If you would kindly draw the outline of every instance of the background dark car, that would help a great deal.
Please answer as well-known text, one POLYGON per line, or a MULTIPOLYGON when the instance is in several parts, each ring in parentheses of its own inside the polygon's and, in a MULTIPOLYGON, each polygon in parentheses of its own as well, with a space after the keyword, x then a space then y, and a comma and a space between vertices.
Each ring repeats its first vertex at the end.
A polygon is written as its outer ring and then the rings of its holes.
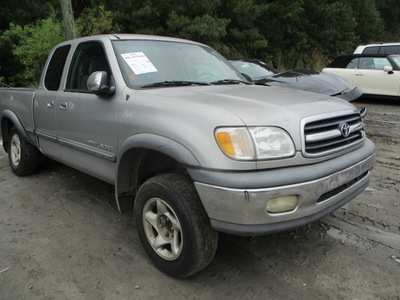
POLYGON ((352 101, 360 97, 363 92, 358 88, 350 89, 346 80, 339 76, 329 73, 323 73, 311 70, 292 70, 281 72, 264 62, 256 59, 234 58, 228 58, 231 64, 240 72, 248 76, 257 84, 262 84, 270 86, 276 86, 301 90, 337 97, 348 101, 352 101))

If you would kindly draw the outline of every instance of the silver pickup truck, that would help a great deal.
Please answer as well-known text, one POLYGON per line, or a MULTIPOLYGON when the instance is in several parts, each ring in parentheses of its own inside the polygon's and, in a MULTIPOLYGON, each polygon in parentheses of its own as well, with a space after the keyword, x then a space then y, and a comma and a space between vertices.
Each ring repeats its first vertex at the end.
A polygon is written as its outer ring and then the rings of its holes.
POLYGON ((140 35, 102 35, 67 41, 56 46, 49 56, 38 89, 9 88, 0 90, 1 135, 12 171, 20 177, 37 171, 40 156, 44 155, 114 185, 118 209, 122 212, 133 210, 138 234, 146 252, 160 270, 174 277, 187 277, 205 268, 215 255, 219 232, 248 236, 258 236, 291 229, 319 219, 347 203, 367 187, 375 158, 375 145, 366 137, 361 113, 348 102, 317 94, 293 90, 253 85, 212 48, 192 41, 164 37, 140 35))

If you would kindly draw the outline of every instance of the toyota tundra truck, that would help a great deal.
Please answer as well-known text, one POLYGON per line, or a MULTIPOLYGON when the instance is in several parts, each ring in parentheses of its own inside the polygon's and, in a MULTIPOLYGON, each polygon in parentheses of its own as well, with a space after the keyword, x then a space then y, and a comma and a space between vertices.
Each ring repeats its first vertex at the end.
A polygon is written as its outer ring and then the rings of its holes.
POLYGON ((91 175, 115 186, 116 207, 122 212, 132 210, 138 234, 144 249, 157 268, 173 277, 187 277, 205 268, 214 257, 220 232, 243 236, 258 236, 289 230, 317 220, 339 208, 358 195, 367 187, 375 158, 375 146, 366 136, 361 112, 348 102, 323 95, 283 88, 253 85, 217 52, 204 44, 176 38, 142 35, 116 34, 87 37, 64 42, 56 46, 49 55, 37 89, 17 88, 4 88, 0 90, 1 135, 12 171, 19 176, 35 173, 42 155, 91 175))

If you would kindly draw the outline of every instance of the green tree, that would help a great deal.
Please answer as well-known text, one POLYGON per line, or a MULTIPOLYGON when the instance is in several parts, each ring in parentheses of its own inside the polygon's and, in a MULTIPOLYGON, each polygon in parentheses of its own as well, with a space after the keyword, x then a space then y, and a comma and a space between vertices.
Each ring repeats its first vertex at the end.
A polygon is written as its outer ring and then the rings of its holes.
MULTIPOLYGON (((32 87, 37 86, 44 65, 47 57, 53 47, 67 38, 60 18, 53 12, 47 19, 39 20, 35 23, 22 26, 10 23, 10 28, 4 32, 0 39, 0 45, 8 46, 8 49, 15 59, 14 67, 7 78, 7 82, 12 86, 28 86, 32 87)), ((113 25, 113 14, 102 7, 92 8, 86 9, 77 20, 77 24, 76 28, 79 36, 113 32, 117 27, 113 25)))
POLYGON ((229 19, 217 18, 207 14, 192 17, 185 15, 178 15, 176 11, 172 11, 169 16, 167 22, 167 34, 173 36, 180 36, 178 37, 194 40, 208 44, 215 47, 221 46, 220 42, 221 38, 227 34, 226 29, 227 24, 229 23, 229 19))
POLYGON ((262 58, 272 63, 280 69, 303 68, 316 68, 325 63, 324 57, 331 57, 339 53, 353 49, 358 40, 354 31, 357 24, 353 15, 352 9, 347 2, 341 1, 336 1, 322 0, 317 3, 311 0, 284 0, 280 1, 271 1, 266 12, 263 17, 266 21, 260 25, 265 35, 268 42, 268 46, 262 58))
MULTIPOLYGON (((112 0, 70 0, 74 12, 77 36, 116 32, 154 34, 186 38, 209 44, 227 56, 239 56, 259 58, 272 63, 280 69, 297 68, 320 68, 336 55, 353 51, 358 44, 379 41, 400 41, 400 7, 397 0, 355 0, 351 1, 335 0, 228 0, 112 0)), ((8 83, 21 85, 35 82, 50 48, 60 41, 65 39, 61 23, 61 13, 60 0, 46 0, 39 2, 27 0, 19 0, 16 6, 14 0, 3 0, 0 9, 0 34, 5 33, 0 40, 0 59, 1 63, 0 76, 8 83), (47 14, 53 10, 52 16, 47 14)))
POLYGON ((39 19, 44 19, 48 17, 50 11, 54 11, 55 8, 58 8, 59 0, 45 0, 41 1, 23 0, 1 0, 0 13, 0 34, 9 28, 9 24, 11 23, 23 26, 23 25, 35 23, 39 19))
MULTIPOLYGON (((400 6, 398 0, 379 0, 381 1, 376 1, 376 5, 377 9, 380 13, 381 18, 384 25, 384 31, 382 41, 391 42, 396 41, 400 41, 400 6)), ((376 38, 375 41, 379 41, 376 38)))
MULTIPOLYGON (((367 43, 381 41, 384 35, 384 23, 377 8, 375 4, 375 0, 353 0, 348 2, 353 9, 353 13, 357 21, 357 25, 355 31, 358 36, 361 43, 367 43)), ((396 6, 398 6, 398 2, 396 6)))
POLYGON ((104 5, 105 9, 115 11, 114 18, 115 22, 120 26, 121 32, 151 34, 180 37, 194 40, 208 44, 218 48, 222 45, 221 40, 227 34, 226 28, 230 21, 226 18, 219 16, 221 4, 219 0, 205 0, 201 1, 191 0, 166 0, 162 1, 150 0, 122 1, 117 0, 115 1, 93 0, 98 5, 104 5))
POLYGON ((352 8, 349 2, 339 1, 331 3, 328 1, 322 1, 326 4, 314 8, 314 2, 311 0, 306 0, 306 8, 307 14, 305 17, 308 21, 307 29, 309 33, 310 43, 309 50, 312 54, 314 48, 323 55, 331 58, 340 54, 353 51, 359 40, 356 31, 357 22, 354 16, 352 8))
POLYGON ((38 21, 36 24, 23 26, 10 24, 10 29, 5 31, 1 39, 2 40, 12 44, 12 53, 17 59, 22 69, 17 68, 12 76, 8 78, 10 85, 37 86, 43 66, 50 51, 55 45, 65 39, 65 35, 60 21, 52 14, 46 19, 38 21))
MULTIPOLYGON (((1 0, 0 11, 0 36, 7 30, 9 30, 10 23, 22 26, 35 23, 39 19, 44 19, 48 17, 49 13, 59 6, 58 0, 46 0, 42 1, 20 0, 17 1, 13 0, 1 0)), ((10 83, 10 77, 13 77, 17 72, 21 72, 23 67, 17 58, 12 54, 13 44, 11 40, 7 39, 0 39, 0 61, 1 67, 0 72, 0 76, 4 77, 3 82, 10 83)))
POLYGON ((260 29, 265 35, 268 45, 267 49, 264 52, 262 58, 273 64, 277 67, 281 69, 291 68, 295 67, 303 52, 305 47, 308 43, 308 36, 306 31, 303 27, 304 17, 304 0, 284 0, 280 1, 270 1, 269 5, 265 13, 262 17, 266 22, 260 24, 260 29))
POLYGON ((110 11, 105 10, 104 6, 99 6, 97 7, 89 8, 85 8, 76 21, 76 34, 81 37, 84 36, 119 32, 120 28, 117 24, 114 23, 114 13, 110 11))
MULTIPOLYGON (((0 76, 0 87, 4 87, 3 86, 7 87, 8 85, 4 83, 4 77, 0 76)), ((1 66, 0 68, 1 70, 1 66)))
POLYGON ((227 27, 227 34, 223 40, 227 49, 223 49, 224 54, 230 56, 259 57, 267 49, 268 41, 266 37, 267 33, 262 30, 262 25, 265 21, 265 15, 269 7, 269 4, 259 4, 254 0, 225 0, 220 8, 220 14, 230 21, 227 27))

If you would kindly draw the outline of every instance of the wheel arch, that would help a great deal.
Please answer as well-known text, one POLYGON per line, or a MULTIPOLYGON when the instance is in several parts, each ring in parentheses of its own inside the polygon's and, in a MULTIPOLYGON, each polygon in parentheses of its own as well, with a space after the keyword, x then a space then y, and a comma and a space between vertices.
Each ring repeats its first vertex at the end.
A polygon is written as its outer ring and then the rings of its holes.
POLYGON ((186 166, 199 166, 199 163, 193 154, 183 145, 171 139, 153 134, 138 134, 126 140, 123 144, 119 152, 115 178, 115 191, 118 210, 124 212, 131 210, 133 206, 133 202, 136 192, 144 181, 155 175, 167 172, 186 173, 186 166))
POLYGON ((15 113, 10 110, 5 110, 2 112, 1 119, 1 132, 3 143, 3 147, 6 152, 8 152, 8 146, 10 135, 11 129, 15 126, 20 133, 29 141, 31 142, 31 141, 23 126, 21 122, 15 113))

